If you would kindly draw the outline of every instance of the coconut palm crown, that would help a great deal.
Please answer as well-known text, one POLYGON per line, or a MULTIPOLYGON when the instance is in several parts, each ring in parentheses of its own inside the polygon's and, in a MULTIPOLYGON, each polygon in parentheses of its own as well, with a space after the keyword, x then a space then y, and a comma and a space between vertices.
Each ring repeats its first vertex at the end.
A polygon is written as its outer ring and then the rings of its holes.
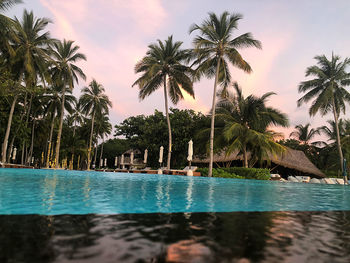
POLYGON ((168 125, 169 143, 167 165, 167 169, 170 169, 170 165, 172 144, 171 126, 169 117, 168 106, 168 95, 173 103, 177 104, 180 99, 183 99, 183 90, 194 98, 194 94, 192 76, 193 71, 185 64, 189 57, 190 51, 181 49, 182 41, 173 42, 172 36, 170 36, 163 43, 160 39, 156 44, 149 45, 145 56, 135 65, 135 73, 142 73, 142 75, 134 82, 132 86, 138 85, 139 89, 139 96, 140 100, 144 99, 155 91, 163 86, 165 103, 166 116, 168 125))
POLYGON ((315 129, 313 128, 310 129, 310 123, 308 123, 305 125, 300 124, 295 126, 294 131, 290 133, 290 137, 293 137, 304 144, 309 144, 312 139, 317 135, 320 135, 320 129, 318 128, 315 129))
POLYGON ((208 176, 212 176, 214 144, 214 126, 215 118, 216 96, 216 90, 219 83, 226 89, 231 81, 231 75, 229 69, 230 64, 248 73, 252 72, 252 69, 248 62, 244 60, 238 50, 241 48, 252 47, 261 48, 261 44, 259 40, 254 39, 251 33, 246 33, 233 38, 234 31, 238 28, 238 21, 242 19, 242 15, 234 13, 231 14, 225 11, 219 17, 214 13, 209 13, 209 17, 200 25, 194 24, 190 29, 190 33, 195 31, 199 34, 193 39, 194 50, 193 48, 194 65, 197 65, 196 75, 199 79, 203 75, 209 78, 215 77, 214 86, 213 99, 211 113, 212 118, 211 122, 210 143, 210 159, 208 176))
POLYGON ((231 94, 217 102, 217 108, 216 112, 219 121, 222 120, 224 124, 221 134, 224 138, 226 142, 226 153, 229 154, 236 150, 243 154, 244 166, 248 168, 248 151, 255 155, 259 160, 268 159, 269 154, 278 154, 284 151, 284 147, 280 145, 273 140, 278 134, 267 129, 271 126, 279 126, 288 127, 288 119, 286 115, 278 110, 266 105, 267 99, 276 93, 270 92, 266 93, 259 97, 251 95, 245 98, 242 93, 241 89, 236 82, 233 85, 235 91, 235 95, 231 94))
POLYGON ((317 65, 311 66, 307 68, 305 76, 308 77, 314 77, 313 79, 304 81, 299 84, 299 93, 307 93, 298 100, 298 106, 313 100, 309 112, 310 116, 315 115, 318 111, 323 116, 330 112, 333 113, 336 131, 340 166, 341 170, 343 166, 343 156, 340 139, 339 128, 339 116, 341 112, 345 113, 345 105, 350 102, 350 94, 344 87, 350 85, 350 74, 346 70, 350 63, 350 59, 346 58, 342 61, 339 56, 333 54, 329 61, 325 55, 316 56, 317 65))

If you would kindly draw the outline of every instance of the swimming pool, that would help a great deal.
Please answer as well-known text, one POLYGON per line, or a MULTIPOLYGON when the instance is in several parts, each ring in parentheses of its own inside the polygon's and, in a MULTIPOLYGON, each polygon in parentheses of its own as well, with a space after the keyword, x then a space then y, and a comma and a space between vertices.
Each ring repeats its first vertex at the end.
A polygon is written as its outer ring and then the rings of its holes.
POLYGON ((52 170, 0 169, 0 214, 35 214, 48 215, 71 214, 106 214, 200 212, 272 211, 315 211, 350 210, 350 190, 349 186, 336 185, 289 183, 266 181, 217 178, 193 177, 166 175, 135 174, 52 170))
POLYGON ((132 174, 51 170, 0 169, 0 262, 131 262, 321 262, 350 262, 350 194, 348 186, 273 182, 265 181, 191 177, 166 175, 132 174))

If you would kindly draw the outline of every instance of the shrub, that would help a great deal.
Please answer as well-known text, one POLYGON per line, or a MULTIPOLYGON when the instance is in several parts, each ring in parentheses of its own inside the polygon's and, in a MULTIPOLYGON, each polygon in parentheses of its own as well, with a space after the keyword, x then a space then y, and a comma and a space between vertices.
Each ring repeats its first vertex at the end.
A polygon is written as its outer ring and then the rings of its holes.
MULTIPOLYGON (((254 168, 234 167, 230 167, 228 168, 214 168, 213 171, 213 176, 216 177, 232 178, 245 179, 270 180, 270 171, 267 169, 254 168)), ((208 168, 200 168, 196 170, 201 173, 202 176, 208 176, 208 168)))

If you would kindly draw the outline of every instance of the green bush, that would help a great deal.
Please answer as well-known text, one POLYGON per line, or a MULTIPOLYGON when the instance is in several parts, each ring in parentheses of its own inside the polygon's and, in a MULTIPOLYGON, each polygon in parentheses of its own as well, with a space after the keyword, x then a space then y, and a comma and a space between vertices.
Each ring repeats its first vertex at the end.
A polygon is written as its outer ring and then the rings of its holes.
MULTIPOLYGON (((269 180, 270 178, 270 171, 267 169, 254 168, 234 167, 231 167, 227 168, 214 168, 213 171, 213 177, 235 178, 242 179, 248 179, 265 180, 269 180)), ((196 170, 201 173, 202 176, 208 176, 208 168, 200 168, 196 170)))

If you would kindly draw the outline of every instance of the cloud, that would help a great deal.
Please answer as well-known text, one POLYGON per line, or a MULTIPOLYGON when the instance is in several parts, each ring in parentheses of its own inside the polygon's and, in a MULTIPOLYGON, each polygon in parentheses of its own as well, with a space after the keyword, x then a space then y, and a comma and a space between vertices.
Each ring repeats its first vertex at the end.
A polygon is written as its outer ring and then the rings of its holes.
MULTIPOLYGON (((167 14, 160 0, 146 0, 142 2, 135 0, 126 1, 118 0, 101 0, 97 2, 90 0, 63 0, 59 1, 53 0, 40 0, 43 6, 47 8, 54 17, 54 23, 51 27, 53 37, 61 39, 65 38, 75 40, 77 45, 81 47, 80 52, 86 54, 88 61, 79 63, 89 80, 93 78, 104 85, 106 92, 113 104, 111 119, 115 122, 134 114, 139 114, 141 105, 137 105, 138 101, 138 90, 130 88, 136 77, 133 71, 135 63, 146 53, 145 39, 152 38, 160 28, 166 26, 167 14)), ((146 107, 146 112, 151 113, 154 108, 146 107)))

